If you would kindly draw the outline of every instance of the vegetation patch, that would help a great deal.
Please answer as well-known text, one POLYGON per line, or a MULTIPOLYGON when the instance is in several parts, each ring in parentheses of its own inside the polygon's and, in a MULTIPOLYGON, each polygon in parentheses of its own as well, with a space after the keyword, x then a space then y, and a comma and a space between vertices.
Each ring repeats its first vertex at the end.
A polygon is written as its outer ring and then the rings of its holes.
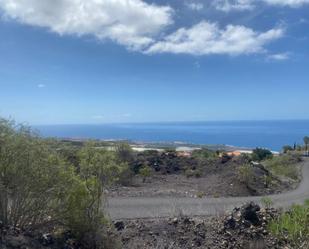
POLYGON ((279 176, 283 176, 294 180, 299 180, 300 176, 300 168, 298 164, 301 160, 301 158, 296 154, 285 154, 280 156, 274 157, 263 162, 267 169, 271 171, 274 174, 279 176))
MULTIPOLYGON (((71 234, 77 245, 82 248, 108 248, 108 233, 110 226, 104 211, 104 192, 107 186, 117 181, 122 174, 128 167, 127 163, 119 162, 115 154, 106 150, 97 150, 91 143, 85 145, 81 150, 62 150, 57 141, 39 138, 30 128, 5 120, 0 120, 0 244, 7 238, 6 234, 12 231, 39 231, 44 230, 50 232, 63 231, 62 235, 65 237, 67 233, 71 234)), ((65 245, 59 245, 62 249, 65 245)), ((44 237, 53 237, 49 235, 44 237)))
POLYGON ((293 248, 309 248, 309 200, 303 205, 295 205, 288 211, 282 214, 278 217, 272 220, 269 224, 269 229, 273 235, 277 236, 280 240, 285 241, 289 241, 293 246, 293 248))

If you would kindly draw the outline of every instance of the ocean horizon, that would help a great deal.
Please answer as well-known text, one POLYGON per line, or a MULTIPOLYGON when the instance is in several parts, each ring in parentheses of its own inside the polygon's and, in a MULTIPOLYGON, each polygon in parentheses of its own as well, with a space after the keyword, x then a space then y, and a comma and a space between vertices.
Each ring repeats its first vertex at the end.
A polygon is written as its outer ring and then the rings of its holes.
POLYGON ((276 151, 280 151, 283 145, 293 145, 294 143, 303 144, 303 137, 309 135, 309 120, 280 120, 275 121, 219 121, 197 122, 163 122, 141 123, 98 124, 42 125, 33 126, 41 135, 47 137, 85 139, 120 140, 126 140, 142 142, 181 142, 193 144, 201 144, 210 145, 221 144, 234 146, 251 148, 260 147, 267 148, 276 151))

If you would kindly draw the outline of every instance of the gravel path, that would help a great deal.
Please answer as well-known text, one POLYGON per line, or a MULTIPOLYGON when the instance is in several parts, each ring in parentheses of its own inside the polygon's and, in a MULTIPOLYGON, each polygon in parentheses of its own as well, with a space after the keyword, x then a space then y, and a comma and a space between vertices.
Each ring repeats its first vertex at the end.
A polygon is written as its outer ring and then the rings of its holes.
MULTIPOLYGON (((232 210, 235 206, 239 206, 244 203, 249 201, 253 201, 260 203, 262 197, 239 197, 217 198, 145 198, 141 197, 123 198, 110 198, 108 201, 108 205, 107 209, 112 219, 116 220, 119 219, 154 218, 160 218, 173 216, 181 214, 192 216, 219 215, 227 211, 232 210)), ((303 203, 305 199, 309 199, 309 159, 305 157, 302 167, 303 178, 298 188, 292 191, 280 194, 268 196, 272 199, 275 207, 279 207, 286 208, 295 203, 303 203)))

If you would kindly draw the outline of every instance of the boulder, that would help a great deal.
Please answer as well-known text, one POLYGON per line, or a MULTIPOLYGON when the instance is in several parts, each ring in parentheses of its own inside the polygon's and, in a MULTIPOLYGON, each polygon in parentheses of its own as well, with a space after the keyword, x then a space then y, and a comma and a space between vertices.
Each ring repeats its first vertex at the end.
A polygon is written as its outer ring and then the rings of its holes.
POLYGON ((242 207, 241 214, 244 220, 247 221, 248 221, 254 225, 258 225, 260 222, 260 220, 258 216, 258 212, 260 211, 260 206, 252 202, 246 204, 242 207))

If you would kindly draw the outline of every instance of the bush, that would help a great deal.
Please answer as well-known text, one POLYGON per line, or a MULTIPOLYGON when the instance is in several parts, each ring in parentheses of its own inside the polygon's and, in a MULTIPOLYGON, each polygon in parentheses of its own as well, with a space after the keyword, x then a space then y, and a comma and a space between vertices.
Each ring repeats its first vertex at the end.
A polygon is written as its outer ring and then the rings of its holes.
POLYGON ((255 161, 261 161, 267 159, 271 159, 273 156, 272 152, 266 149, 261 148, 257 148, 253 150, 252 156, 252 160, 255 161))
POLYGON ((185 175, 187 178, 194 177, 198 178, 202 176, 202 171, 201 169, 197 169, 193 170, 189 168, 185 170, 185 175))
POLYGON ((246 186, 250 186, 249 185, 253 177, 253 173, 251 165, 247 164, 243 164, 245 165, 240 166, 238 170, 239 178, 240 182, 244 183, 246 186))
POLYGON ((289 145, 286 145, 282 147, 282 149, 283 153, 287 153, 287 152, 295 150, 289 145))
POLYGON ((285 241, 287 240, 295 246, 295 248, 308 248, 309 244, 308 245, 309 237, 309 200, 303 205, 294 205, 289 211, 284 213, 277 218, 270 222, 269 226, 269 230, 276 236, 280 239, 285 241))
POLYGON ((71 176, 74 172, 72 167, 67 165, 56 153, 47 146, 46 142, 38 137, 27 127, 16 125, 12 122, 0 120, 0 132, 1 136, 0 143, 0 200, 1 204, 0 209, 0 220, 7 225, 17 226, 22 228, 35 227, 45 223, 47 219, 55 219, 54 214, 59 208, 58 204, 69 186, 68 183, 71 176))
POLYGON ((120 161, 130 163, 133 159, 134 161, 134 153, 132 149, 128 143, 118 143, 116 146, 116 151, 117 157, 118 157, 120 161))
POLYGON ((299 173, 300 169, 299 168, 296 164, 301 161, 301 159, 298 155, 294 154, 285 154, 280 156, 269 159, 264 162, 266 168, 276 175, 279 175, 290 178, 294 180, 298 180, 300 175, 299 173))
POLYGON ((99 191, 100 189, 98 179, 94 177, 85 181, 82 180, 76 176, 72 183, 72 187, 65 198, 62 199, 63 207, 57 217, 60 219, 62 225, 73 234, 74 238, 78 241, 82 248, 96 249, 111 248, 121 248, 116 246, 117 242, 115 239, 109 237, 108 233, 111 229, 109 221, 105 215, 104 204, 104 199, 99 191), (112 243, 113 246, 108 245, 112 243))
POLYGON ((197 198, 203 198, 205 195, 205 193, 201 191, 199 191, 196 195, 197 198))
POLYGON ((269 197, 265 197, 261 198, 261 201, 265 208, 269 208, 268 209, 272 207, 273 203, 272 199, 269 197))
POLYGON ((214 159, 218 158, 218 156, 215 151, 210 150, 205 148, 204 148, 200 150, 194 150, 192 153, 192 157, 201 161, 203 161, 207 159, 214 159))
POLYGON ((86 180, 91 179, 94 177, 98 179, 99 185, 98 187, 103 194, 105 188, 109 186, 113 183, 119 180, 119 178, 122 174, 124 172, 128 169, 128 164, 124 162, 119 162, 117 156, 114 152, 103 149, 96 149, 94 142, 88 142, 81 150, 79 154, 80 162, 80 174, 82 178, 86 180))
POLYGON ((145 165, 147 166, 143 166, 139 171, 139 173, 143 178, 143 182, 146 182, 146 179, 151 176, 152 172, 152 170, 149 166, 145 165))
POLYGON ((87 147, 81 151, 80 175, 76 173, 76 169, 65 161, 54 147, 54 143, 40 138, 29 128, 0 118, 0 220, 2 224, 17 227, 23 229, 37 229, 47 225, 70 230, 79 241, 83 248, 106 248, 104 245, 107 240, 106 234, 108 223, 104 215, 104 207, 103 190, 105 185, 116 179, 121 171, 126 166, 116 164, 115 157, 101 152, 97 152, 87 147))

